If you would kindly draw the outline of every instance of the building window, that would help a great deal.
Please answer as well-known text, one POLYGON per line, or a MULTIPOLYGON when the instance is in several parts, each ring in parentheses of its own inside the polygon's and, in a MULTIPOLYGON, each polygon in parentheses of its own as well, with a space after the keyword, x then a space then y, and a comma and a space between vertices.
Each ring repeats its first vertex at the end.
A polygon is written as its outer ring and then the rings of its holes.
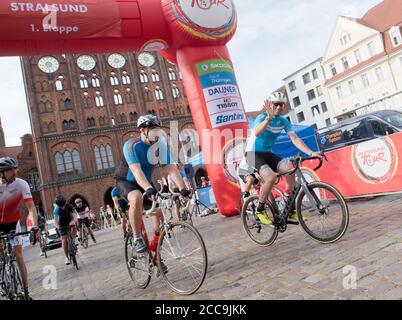
POLYGON ((316 98, 315 92, 314 89, 312 89, 308 91, 307 94, 308 98, 310 101, 316 98))
POLYGON ((76 128, 76 125, 74 120, 70 119, 69 121, 65 120, 63 122, 63 129, 66 130, 72 130, 76 128))
POLYGON ((351 37, 349 33, 343 33, 341 38, 340 41, 342 45, 343 46, 350 42, 351 41, 351 37))
POLYGON ((310 73, 307 73, 303 75, 303 80, 304 84, 307 84, 311 82, 311 80, 310 73))
POLYGON ((334 63, 330 64, 330 67, 332 75, 335 76, 337 75, 337 71, 334 63))
POLYGON ((336 87, 336 88, 338 99, 342 99, 343 97, 342 87, 340 86, 336 87))
POLYGON ((151 77, 153 82, 159 82, 160 80, 160 78, 158 72, 154 69, 153 68, 151 77))
POLYGON ((391 28, 390 31, 389 31, 393 46, 395 47, 401 44, 402 44, 402 38, 400 30, 401 29, 397 26, 395 26, 391 28))
POLYGON ((375 71, 377 78, 378 81, 383 81, 384 79, 384 75, 381 67, 379 67, 375 69, 375 71))
POLYGON ((126 71, 123 71, 122 80, 123 85, 127 85, 131 84, 131 78, 127 73, 126 71))
POLYGON ((63 76, 59 76, 58 79, 57 81, 56 79, 55 86, 57 91, 62 91, 63 89, 63 82, 64 78, 63 76))
POLYGON ((318 96, 322 96, 323 94, 322 88, 323 87, 320 86, 316 87, 317 93, 318 96))
POLYGON ((173 98, 178 99, 180 96, 180 90, 174 85, 172 89, 173 98))
POLYGON ((92 116, 91 118, 87 118, 87 126, 90 127, 94 127, 96 125, 95 120, 92 116))
POLYGON ((72 108, 72 101, 68 98, 64 100, 64 109, 69 110, 73 109, 72 108))
POLYGON ((358 64, 362 61, 361 54, 359 49, 358 49, 354 51, 355 61, 356 59, 356 64, 358 64))
POLYGON ((295 97, 294 99, 293 97, 293 103, 295 108, 301 105, 301 102, 299 97, 295 97))
POLYGON ((331 124, 331 119, 327 119, 325 120, 326 126, 331 126, 332 122, 331 124))
POLYGON ((91 83, 94 88, 100 87, 100 81, 97 75, 98 74, 93 74, 92 77, 91 83))
POLYGON ((89 86, 88 81, 85 76, 86 75, 81 74, 80 77, 80 88, 83 89, 87 89, 89 86))
POLYGON ((318 105, 317 105, 315 107, 314 105, 311 109, 313 118, 314 117, 318 116, 320 115, 320 111, 318 105))
POLYGON ((152 101, 152 96, 150 91, 148 87, 144 87, 145 99, 148 102, 152 101))
POLYGON ((348 84, 350 92, 352 95, 355 91, 355 89, 354 80, 350 80, 349 82, 348 80, 348 84))
POLYGON ((118 90, 115 90, 114 95, 114 104, 117 105, 122 105, 123 103, 122 97, 118 90))
POLYGON ((58 175, 82 174, 82 167, 80 157, 80 153, 76 150, 75 149, 72 153, 68 151, 66 151, 62 154, 58 152, 55 155, 56 166, 58 175))
POLYGON ((289 87, 291 93, 292 92, 296 90, 296 86, 295 81, 293 81, 289 83, 289 87))
POLYGON ((112 86, 116 86, 119 85, 119 81, 118 78, 114 72, 111 73, 110 82, 112 86))
POLYGON ((326 102, 322 102, 321 104, 321 108, 323 113, 326 113, 328 110, 326 102))
POLYGON ((160 101, 165 99, 164 98, 164 97, 162 89, 161 90, 158 86, 155 90, 156 100, 160 101))
POLYGON ((169 80, 174 81, 177 79, 176 74, 173 69, 174 68, 169 68, 168 77, 169 75, 169 80))
POLYGON ((136 122, 138 118, 137 112, 131 112, 129 113, 130 121, 132 122, 136 122))
POLYGON ((95 146, 94 149, 95 158, 97 166, 97 170, 100 171, 110 169, 115 167, 112 151, 111 147, 108 143, 106 146, 102 145, 99 147, 95 146))
POLYGON ((347 58, 348 57, 343 57, 342 59, 342 63, 345 70, 349 68, 349 64, 347 58))
POLYGON ((313 69, 312 71, 313 79, 316 80, 319 78, 318 74, 317 69, 313 69))
POLYGON ((370 84, 369 81, 367 74, 363 74, 362 76, 361 74, 362 84, 363 82, 363 87, 365 88, 369 87, 370 84))
POLYGON ((297 118, 299 123, 303 122, 304 121, 305 121, 304 113, 302 112, 301 112, 297 114, 297 118))
POLYGON ((144 70, 141 70, 140 75, 140 82, 143 83, 148 83, 148 77, 144 70))
POLYGON ((38 172, 34 171, 28 173, 28 181, 31 191, 38 191, 39 185, 40 185, 40 181, 38 172))
POLYGON ((375 51, 374 43, 372 42, 371 42, 367 45, 368 47, 368 49, 370 58, 374 56, 376 52, 375 51))
POLYGON ((103 97, 102 97, 100 92, 98 91, 97 90, 95 100, 97 108, 98 107, 102 107, 104 106, 104 102, 103 97))

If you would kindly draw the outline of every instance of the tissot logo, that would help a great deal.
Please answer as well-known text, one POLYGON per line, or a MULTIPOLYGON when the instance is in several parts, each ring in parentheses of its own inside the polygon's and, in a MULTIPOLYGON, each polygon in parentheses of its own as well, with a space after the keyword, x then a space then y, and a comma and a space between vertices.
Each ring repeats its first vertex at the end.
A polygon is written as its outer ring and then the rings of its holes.
POLYGON ((234 121, 243 120, 244 120, 244 114, 240 113, 233 113, 235 114, 225 115, 221 115, 216 118, 216 125, 222 124, 234 121))

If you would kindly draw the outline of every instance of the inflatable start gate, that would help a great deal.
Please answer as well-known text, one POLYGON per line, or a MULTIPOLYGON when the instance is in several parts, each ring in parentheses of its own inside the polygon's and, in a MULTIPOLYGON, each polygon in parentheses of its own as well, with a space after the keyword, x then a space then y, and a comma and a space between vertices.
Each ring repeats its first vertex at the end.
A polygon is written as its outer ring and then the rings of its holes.
POLYGON ((0 0, 0 56, 40 55, 51 54, 111 52, 116 51, 159 51, 170 61, 177 64, 183 76, 183 80, 195 125, 201 139, 201 145, 206 161, 214 164, 207 164, 207 168, 221 214, 228 216, 235 215, 239 191, 234 174, 235 165, 233 159, 234 150, 241 148, 249 128, 236 79, 226 44, 234 35, 237 24, 237 17, 234 5, 232 0, 56 0, 28 0, 24 1, 0 0), (211 143, 215 135, 205 135, 201 132, 206 129, 220 132, 228 128, 233 135, 231 141, 223 143, 219 151, 211 143), (220 159, 218 163, 211 159, 220 159))

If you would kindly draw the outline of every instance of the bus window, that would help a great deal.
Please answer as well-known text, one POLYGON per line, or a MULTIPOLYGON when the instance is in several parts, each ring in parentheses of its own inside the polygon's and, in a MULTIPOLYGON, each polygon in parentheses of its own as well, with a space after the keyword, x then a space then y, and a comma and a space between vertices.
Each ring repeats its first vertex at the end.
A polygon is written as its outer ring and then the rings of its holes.
POLYGON ((359 121, 359 122, 340 128, 343 132, 343 137, 345 142, 348 143, 352 142, 369 138, 369 134, 366 126, 364 121, 359 121))
POLYGON ((375 136, 387 136, 396 133, 397 131, 393 128, 387 124, 379 120, 373 119, 371 120, 369 120, 369 124, 372 126, 373 130, 375 136))

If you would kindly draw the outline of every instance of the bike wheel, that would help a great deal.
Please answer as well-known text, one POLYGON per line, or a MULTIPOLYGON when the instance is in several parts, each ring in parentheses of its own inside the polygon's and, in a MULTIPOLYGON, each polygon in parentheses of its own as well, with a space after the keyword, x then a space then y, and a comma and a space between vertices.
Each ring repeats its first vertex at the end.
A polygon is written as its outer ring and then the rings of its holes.
MULTIPOLYGON (((258 218, 256 214, 259 203, 259 196, 253 196, 248 198, 244 204, 242 212, 242 216, 243 226, 248 236, 256 243, 260 246, 265 247, 270 246, 274 243, 278 236, 278 232, 273 225, 263 225, 258 218)), ((267 214, 272 221, 274 221, 274 210, 268 201, 266 205, 266 210, 267 214)))
POLYGON ((203 239, 195 227, 185 222, 174 222, 162 229, 157 249, 157 263, 159 271, 165 281, 173 291, 181 295, 190 295, 196 292, 202 285, 206 276, 208 263, 207 252, 203 239))
POLYGON ((42 244, 41 249, 44 254, 45 259, 47 259, 47 237, 43 236, 42 237, 42 244))
POLYGON ((12 263, 9 270, 11 283, 10 293, 10 300, 26 300, 26 297, 25 297, 21 274, 18 266, 16 263, 12 263))
POLYGON ((69 244, 69 250, 68 248, 70 260, 75 268, 78 270, 80 270, 79 269, 76 257, 76 250, 72 241, 73 241, 72 237, 70 235, 69 244))
POLYGON ((151 279, 151 275, 153 266, 148 250, 141 254, 134 252, 132 245, 134 243, 134 239, 133 235, 130 230, 126 237, 125 244, 125 259, 127 268, 131 279, 136 287, 140 289, 145 289, 149 284, 151 279))
POLYGON ((304 231, 313 239, 321 243, 328 244, 333 243, 341 239, 346 232, 349 224, 349 212, 348 207, 341 193, 335 187, 323 182, 315 182, 307 184, 312 195, 316 196, 320 203, 320 208, 318 208, 315 199, 313 203, 302 189, 298 197, 296 206, 299 222, 304 231))
POLYGON ((82 240, 83 246, 86 250, 87 249, 89 244, 88 233, 87 227, 85 225, 81 226, 83 227, 83 238, 82 240))

